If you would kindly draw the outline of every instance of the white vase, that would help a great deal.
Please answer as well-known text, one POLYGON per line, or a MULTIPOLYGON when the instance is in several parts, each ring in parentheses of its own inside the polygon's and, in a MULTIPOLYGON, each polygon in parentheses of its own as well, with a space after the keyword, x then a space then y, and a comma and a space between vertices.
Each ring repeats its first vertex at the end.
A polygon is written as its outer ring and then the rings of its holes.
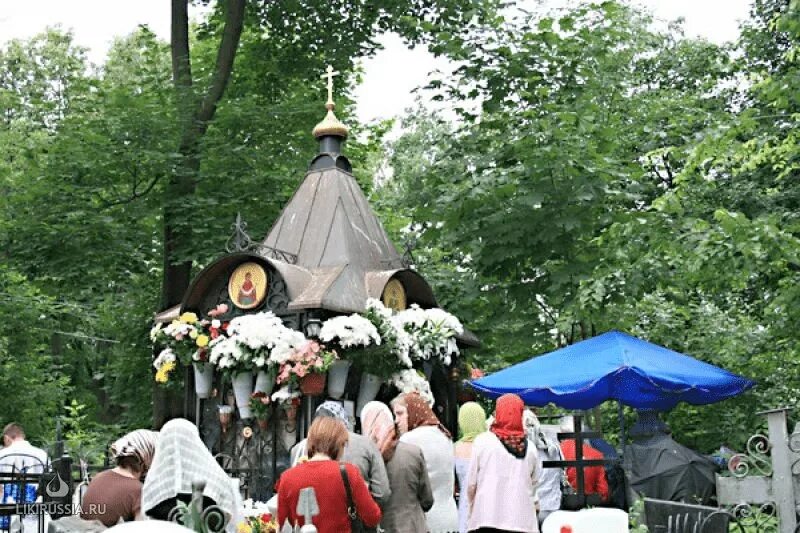
POLYGON ((233 375, 232 384, 237 406, 239 411, 240 418, 245 419, 251 418, 252 414, 249 405, 250 396, 253 392, 253 374, 250 370, 233 375))
POLYGON ((267 370, 261 369, 257 372, 254 392, 262 392, 269 396, 274 388, 276 376, 274 374, 272 370, 267 370))
POLYGON ((379 377, 375 375, 367 373, 362 373, 357 401, 356 417, 360 417, 361 412, 364 406, 369 402, 375 399, 381 387, 381 381, 379 377))
POLYGON ((343 395, 345 391, 347 379, 351 362, 346 360, 337 360, 328 368, 328 381, 327 385, 328 395, 335 399, 340 399, 343 395))
POLYGON ((214 373, 214 366, 206 362, 193 362, 195 389, 196 395, 201 399, 206 399, 210 398, 213 387, 214 373))

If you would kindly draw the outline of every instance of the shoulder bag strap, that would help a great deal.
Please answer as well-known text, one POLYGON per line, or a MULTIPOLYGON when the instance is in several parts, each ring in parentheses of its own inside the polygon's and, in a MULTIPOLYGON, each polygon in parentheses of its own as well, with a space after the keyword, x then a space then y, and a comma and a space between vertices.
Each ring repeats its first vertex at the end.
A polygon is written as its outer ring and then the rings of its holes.
POLYGON ((346 469, 345 463, 340 463, 340 471, 343 481, 347 497, 348 515, 351 520, 357 519, 358 517, 357 512, 352 495, 351 488, 348 475, 346 469))

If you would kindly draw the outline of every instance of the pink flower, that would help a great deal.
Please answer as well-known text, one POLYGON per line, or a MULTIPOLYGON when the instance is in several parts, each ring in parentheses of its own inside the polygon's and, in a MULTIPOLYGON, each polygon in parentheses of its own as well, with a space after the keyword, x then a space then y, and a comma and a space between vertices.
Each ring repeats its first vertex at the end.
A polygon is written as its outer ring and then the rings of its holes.
POLYGON ((314 366, 317 368, 321 368, 323 366, 323 362, 322 359, 318 359, 314 362, 314 366))
POLYGON ((307 371, 305 366, 301 366, 296 369, 296 374, 297 376, 302 378, 303 377, 307 374, 307 371))
POLYGON ((485 373, 482 370, 478 368, 473 368, 471 371, 471 379, 480 379, 478 378, 484 377, 485 373))
POLYGON ((313 354, 317 354, 320 350, 320 344, 314 341, 311 341, 310 345, 310 349, 313 354))

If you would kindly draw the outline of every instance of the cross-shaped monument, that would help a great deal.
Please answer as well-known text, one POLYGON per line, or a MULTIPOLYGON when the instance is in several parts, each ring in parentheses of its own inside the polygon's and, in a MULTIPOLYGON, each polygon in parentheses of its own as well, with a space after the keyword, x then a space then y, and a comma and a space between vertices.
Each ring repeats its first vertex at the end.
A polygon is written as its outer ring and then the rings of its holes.
POLYGON ((566 494, 562 499, 562 507, 571 510, 579 509, 591 505, 598 505, 604 503, 598 494, 587 494, 585 490, 585 477, 584 468, 618 463, 619 459, 583 459, 583 447, 584 441, 593 438, 601 438, 602 434, 594 431, 588 432, 582 431, 582 415, 573 415, 573 432, 558 433, 559 440, 566 439, 575 439, 575 460, 545 461, 542 464, 544 468, 563 468, 576 467, 576 494, 566 494))

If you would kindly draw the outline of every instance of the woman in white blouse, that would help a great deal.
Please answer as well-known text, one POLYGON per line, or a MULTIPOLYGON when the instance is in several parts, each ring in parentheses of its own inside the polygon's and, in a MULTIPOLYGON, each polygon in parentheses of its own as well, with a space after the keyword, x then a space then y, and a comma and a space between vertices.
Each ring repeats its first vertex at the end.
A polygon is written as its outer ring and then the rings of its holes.
POLYGON ((469 471, 467 492, 469 507, 467 527, 470 532, 478 531, 539 533, 536 512, 537 451, 535 446, 529 444, 522 420, 524 405, 519 395, 507 394, 499 398, 496 405, 495 416, 489 431, 477 436, 474 441, 469 471))
POLYGON ((401 394, 391 402, 398 428, 401 434, 400 441, 418 446, 422 451, 424 457, 434 499, 434 506, 425 514, 429 533, 450 533, 458 531, 458 512, 453 493, 454 485, 454 460, 453 443, 447 430, 440 422, 426 401, 417 393, 401 394))

